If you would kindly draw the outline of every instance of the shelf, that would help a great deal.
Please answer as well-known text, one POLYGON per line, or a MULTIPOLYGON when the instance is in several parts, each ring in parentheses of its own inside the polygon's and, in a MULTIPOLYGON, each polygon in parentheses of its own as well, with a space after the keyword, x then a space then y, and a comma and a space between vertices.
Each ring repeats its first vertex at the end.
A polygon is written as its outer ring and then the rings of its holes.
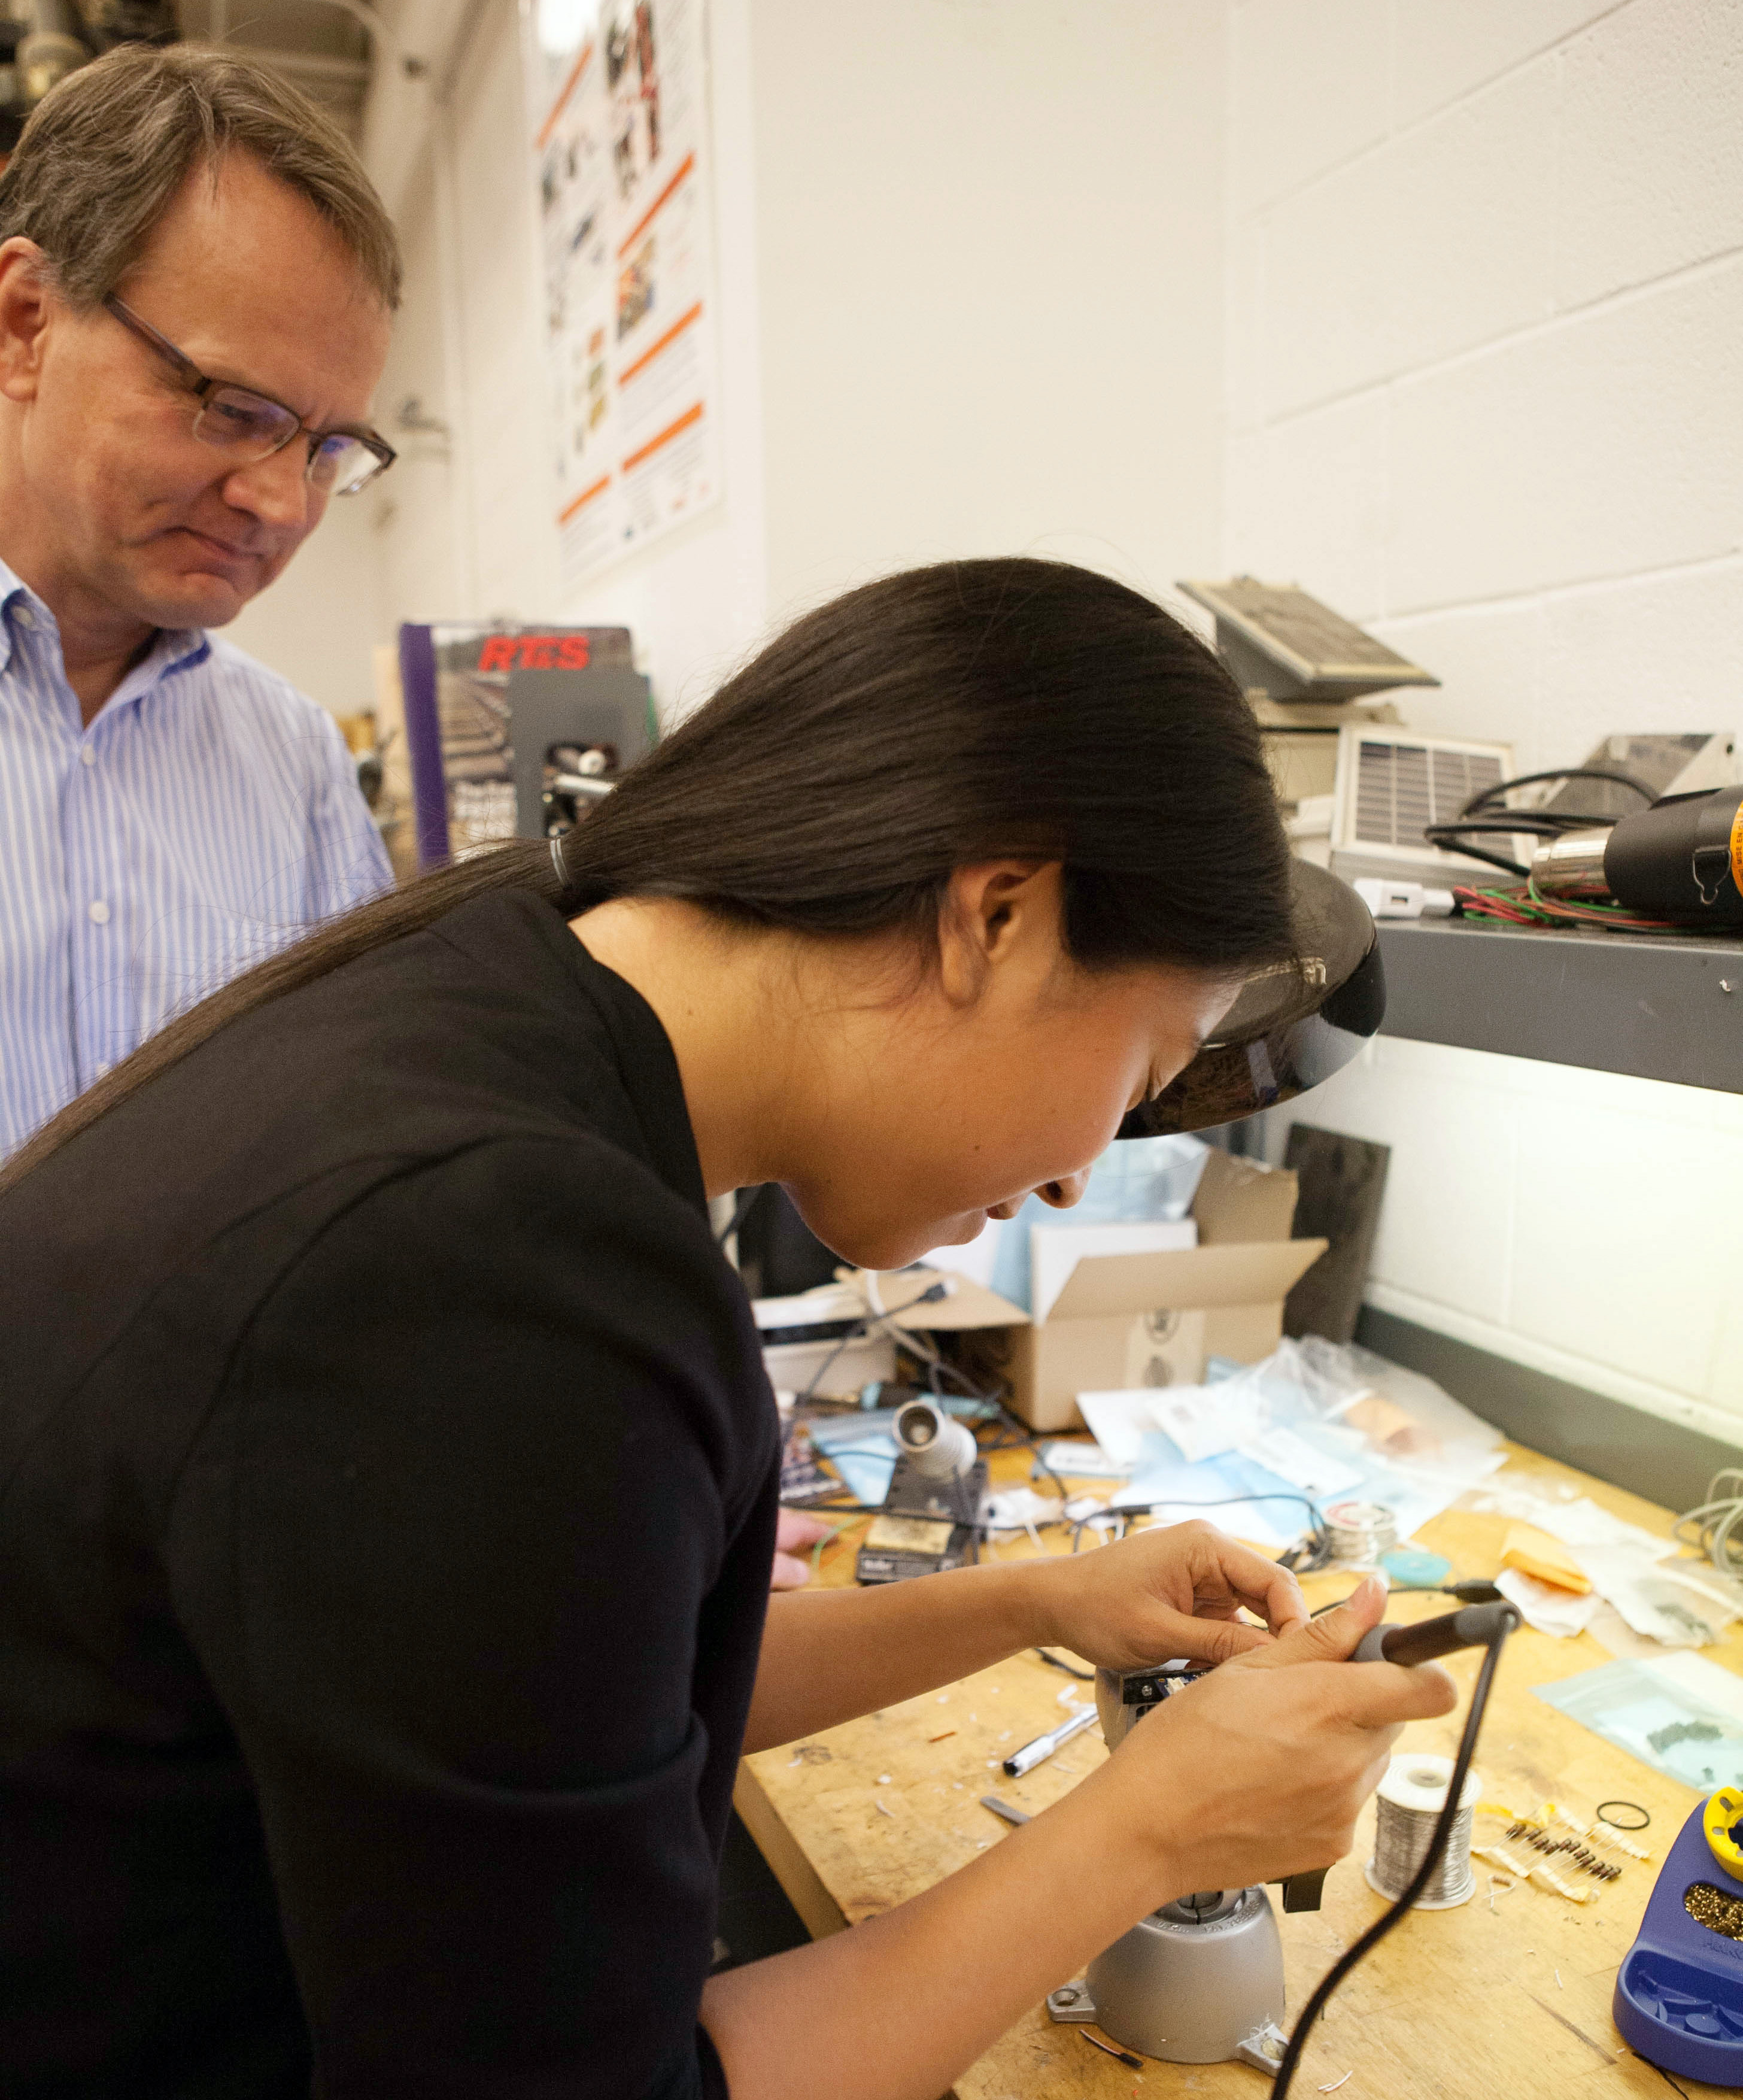
POLYGON ((1383 921, 1379 932, 1388 986, 1386 1035, 1723 1091, 1743 1092, 1743 938, 1701 934, 1659 937, 1573 929, 1527 929, 1453 922, 1383 921))

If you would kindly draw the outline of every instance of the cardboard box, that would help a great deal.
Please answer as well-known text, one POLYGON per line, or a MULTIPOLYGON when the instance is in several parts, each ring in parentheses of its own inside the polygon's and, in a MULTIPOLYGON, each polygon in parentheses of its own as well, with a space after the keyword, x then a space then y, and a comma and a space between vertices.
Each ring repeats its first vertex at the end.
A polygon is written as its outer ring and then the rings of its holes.
MULTIPOLYGON (((957 1277, 951 1297, 914 1308, 895 1323, 920 1333, 1008 1329, 1013 1406, 1030 1427, 1048 1434, 1077 1426, 1079 1392, 1199 1383, 1211 1355, 1254 1363, 1273 1352, 1282 1335, 1283 1301, 1295 1282, 1328 1247, 1326 1239, 1291 1239, 1297 1190, 1295 1175, 1212 1150, 1193 1206, 1199 1245, 1153 1253, 1087 1255, 1080 1260, 1044 1319, 1039 1321, 982 1286, 957 1277)), ((883 1303, 892 1312, 919 1299, 926 1285, 920 1274, 905 1271, 876 1279, 883 1303)))

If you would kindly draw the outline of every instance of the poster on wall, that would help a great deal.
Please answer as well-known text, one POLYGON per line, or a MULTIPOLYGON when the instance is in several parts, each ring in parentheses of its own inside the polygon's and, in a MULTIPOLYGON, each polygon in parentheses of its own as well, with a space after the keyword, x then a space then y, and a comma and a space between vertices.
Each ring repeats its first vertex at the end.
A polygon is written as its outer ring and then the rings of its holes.
POLYGON ((555 461, 555 507, 566 589, 702 512, 720 495, 714 349, 711 174, 706 126, 704 0, 608 0, 595 11, 583 0, 538 0, 531 11, 528 63, 545 280, 546 342, 555 461))

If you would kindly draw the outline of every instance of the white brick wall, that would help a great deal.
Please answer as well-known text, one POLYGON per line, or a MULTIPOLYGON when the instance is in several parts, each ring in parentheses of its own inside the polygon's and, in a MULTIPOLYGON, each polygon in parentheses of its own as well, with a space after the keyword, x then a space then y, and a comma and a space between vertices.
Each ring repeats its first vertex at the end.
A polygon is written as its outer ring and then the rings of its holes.
MULTIPOLYGON (((1408 700, 1418 726, 1511 739, 1523 767, 1574 761, 1611 729, 1738 727, 1743 687, 1743 0, 891 0, 876 21, 805 0, 711 0, 726 505, 563 602, 544 490, 536 269, 514 0, 487 0, 408 214, 410 286, 382 403, 414 393, 455 426, 452 446, 416 440, 382 496, 385 620, 498 611, 631 620, 667 707, 685 705, 783 608, 902 561, 997 548, 1052 549, 1158 587, 1218 566, 1298 579, 1436 670, 1445 687, 1408 700)), ((1743 1439, 1743 1106, 1731 1098, 1385 1041, 1309 1105, 1308 1118, 1388 1141, 1394 1153, 1373 1294, 1379 1304, 1638 1404, 1743 1439)))
MULTIPOLYGON (((1743 5, 1717 0, 1234 0, 1229 35, 1227 567, 1298 579, 1439 673, 1445 686, 1405 704, 1419 726, 1511 739, 1522 769, 1578 760, 1606 730, 1743 726, 1743 5)), ((1371 1292, 1377 1304, 1743 1443, 1743 1220, 1733 1198, 1743 1167, 1743 1103, 1732 1097, 1383 1039, 1366 1059, 1304 1105, 1303 1118, 1390 1144, 1392 1171, 1371 1292)))

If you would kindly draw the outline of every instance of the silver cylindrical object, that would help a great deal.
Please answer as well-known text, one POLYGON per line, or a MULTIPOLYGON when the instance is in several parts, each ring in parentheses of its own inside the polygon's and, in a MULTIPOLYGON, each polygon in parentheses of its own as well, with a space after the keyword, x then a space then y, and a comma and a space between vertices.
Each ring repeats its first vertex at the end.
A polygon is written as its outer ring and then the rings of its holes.
POLYGON ((1538 889, 1547 896, 1609 894, 1604 875, 1604 855, 1610 834, 1605 830, 1567 834, 1539 847, 1533 857, 1531 872, 1538 889))
POLYGON ((1281 2023, 1285 2008, 1282 1943, 1274 1914, 1263 1888, 1188 1896, 1147 1917, 1088 1965, 1087 1980, 1101 2029, 1119 2044, 1144 2054, 1180 2063, 1212 2063, 1234 2057, 1242 2043, 1267 2022, 1281 2023))
POLYGON ((1002 1768, 1007 1776, 1018 1778, 1055 1754, 1099 1718, 1096 1707, 1087 1705, 1074 1712, 1053 1729, 1026 1744, 1003 1760, 1002 1768))
POLYGON ((920 1473, 929 1479, 946 1480, 965 1477, 975 1463, 978 1451, 972 1432, 931 1401, 915 1399, 897 1410, 893 1430, 898 1447, 920 1473))
POLYGON ((1372 1565, 1399 1542, 1395 1512, 1385 1506, 1357 1498, 1327 1505, 1324 1511, 1332 1560, 1347 1564, 1372 1565))
MULTIPOLYGON (((1375 1852, 1366 1868, 1366 1879, 1377 1893, 1392 1900, 1401 1895, 1425 1857, 1451 1780, 1454 1762, 1448 1758, 1419 1754, 1395 1756, 1377 1792, 1375 1852)), ((1470 1847, 1476 1807, 1481 1786, 1474 1771, 1468 1773, 1447 1847, 1414 1908, 1433 1909, 1455 1907, 1468 1900, 1475 1890, 1470 1847)))

